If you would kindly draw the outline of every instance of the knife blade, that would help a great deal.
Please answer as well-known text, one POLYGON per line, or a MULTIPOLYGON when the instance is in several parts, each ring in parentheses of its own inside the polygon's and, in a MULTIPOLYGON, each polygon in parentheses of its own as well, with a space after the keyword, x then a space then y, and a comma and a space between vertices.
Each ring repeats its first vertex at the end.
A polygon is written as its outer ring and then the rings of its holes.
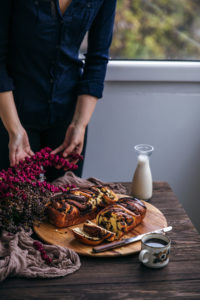
POLYGON ((119 241, 115 242, 112 242, 106 245, 97 246, 92 249, 94 253, 104 252, 105 251, 116 248, 132 243, 138 241, 142 239, 142 237, 146 235, 146 234, 157 233, 163 233, 168 232, 172 230, 172 226, 169 226, 164 228, 156 230, 142 234, 139 235, 134 237, 123 239, 119 241))

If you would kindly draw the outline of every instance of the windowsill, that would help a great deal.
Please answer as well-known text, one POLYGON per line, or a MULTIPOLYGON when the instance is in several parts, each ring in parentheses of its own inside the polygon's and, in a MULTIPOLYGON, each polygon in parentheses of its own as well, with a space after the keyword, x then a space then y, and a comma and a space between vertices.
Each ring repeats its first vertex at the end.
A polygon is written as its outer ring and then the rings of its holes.
POLYGON ((154 81, 177 82, 200 82, 200 62, 174 61, 135 61, 119 60, 121 61, 115 60, 109 61, 106 77, 105 81, 154 81))

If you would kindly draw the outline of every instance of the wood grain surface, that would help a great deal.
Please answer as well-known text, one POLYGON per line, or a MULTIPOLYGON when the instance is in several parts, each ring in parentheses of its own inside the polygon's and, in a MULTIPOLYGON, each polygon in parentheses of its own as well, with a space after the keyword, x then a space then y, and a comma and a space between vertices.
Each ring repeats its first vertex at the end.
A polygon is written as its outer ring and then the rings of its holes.
MULTIPOLYGON (((138 254, 134 254, 126 256, 106 258, 102 257, 98 258, 81 256, 81 261, 82 265, 80 270, 66 277, 55 279, 29 279, 9 278, 0 284, 0 300, 8 300, 23 299, 33 300, 43 299, 54 300, 87 300, 119 300, 142 299, 156 299, 160 300, 165 299, 200 299, 200 237, 174 193, 166 182, 155 182, 154 187, 153 196, 150 203, 157 207, 165 216, 169 225, 173 225, 173 230, 167 234, 170 238, 172 242, 169 264, 162 269, 155 270, 144 267, 138 260, 138 254)), ((129 183, 123 183, 127 190, 131 187, 129 183)), ((37 235, 33 237, 37 240, 37 235)))
MULTIPOLYGON (((72 230, 73 228, 82 227, 84 223, 77 225, 68 227, 62 229, 58 228, 46 222, 34 227, 34 232, 44 241, 50 244, 54 244, 69 248, 81 255, 99 257, 108 257, 126 255, 140 252, 141 247, 141 243, 140 241, 118 248, 100 253, 93 253, 92 250, 93 246, 85 245, 81 243, 75 239, 72 230)), ((167 222, 165 217, 160 210, 156 208, 156 207, 149 203, 145 203, 147 210, 145 217, 142 222, 142 223, 138 225, 135 229, 129 232, 128 234, 124 235, 124 238, 135 236, 144 233, 150 232, 154 230, 162 228, 167 226, 167 222)), ((126 195, 120 195, 124 197, 126 195)))

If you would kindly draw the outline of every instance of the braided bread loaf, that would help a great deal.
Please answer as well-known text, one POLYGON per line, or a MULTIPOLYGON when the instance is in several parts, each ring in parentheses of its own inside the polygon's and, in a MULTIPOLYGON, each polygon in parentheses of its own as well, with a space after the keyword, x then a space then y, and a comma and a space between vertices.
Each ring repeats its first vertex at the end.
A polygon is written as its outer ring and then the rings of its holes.
POLYGON ((82 228, 78 227, 72 230, 76 239, 82 243, 90 245, 97 245, 107 240, 107 242, 119 239, 125 234, 141 223, 145 215, 146 211, 146 206, 140 200, 129 197, 119 199, 115 204, 110 205, 103 209, 97 214, 96 221, 97 224, 87 221, 84 223, 82 228))
POLYGON ((50 223, 60 228, 67 227, 73 225, 79 224, 89 219, 89 220, 94 219, 100 210, 111 204, 115 203, 118 199, 117 195, 111 190, 107 187, 103 186, 92 187, 89 189, 74 189, 69 192, 65 193, 52 197, 50 202, 47 208, 47 213, 50 223))
POLYGON ((146 207, 140 200, 132 198, 121 198, 117 203, 109 206, 105 208, 99 212, 96 218, 97 224, 110 231, 114 232, 116 235, 116 239, 118 239, 141 223, 143 218, 144 218, 146 211, 146 207))

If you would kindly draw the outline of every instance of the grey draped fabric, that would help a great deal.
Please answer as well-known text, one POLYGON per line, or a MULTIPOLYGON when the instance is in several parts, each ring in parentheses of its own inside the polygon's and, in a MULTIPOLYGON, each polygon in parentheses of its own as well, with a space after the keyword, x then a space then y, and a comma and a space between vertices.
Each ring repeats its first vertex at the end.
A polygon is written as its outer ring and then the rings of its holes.
POLYGON ((118 183, 108 183, 104 182, 99 179, 93 177, 86 179, 81 178, 76 176, 73 172, 69 171, 65 173, 64 176, 60 177, 52 182, 55 185, 60 186, 68 184, 75 184, 77 187, 82 188, 88 188, 95 185, 105 185, 109 187, 115 192, 119 194, 126 194, 127 192, 125 188, 122 184, 118 183))
POLYGON ((34 241, 31 237, 32 231, 26 232, 23 230, 15 234, 3 232, 0 240, 0 281, 4 280, 8 276, 12 277, 16 276, 18 277, 37 278, 35 277, 44 278, 51 278, 63 276, 67 275, 74 272, 79 269, 81 265, 79 257, 75 252, 69 249, 63 247, 52 245, 47 245, 43 244, 43 247, 47 254, 52 260, 52 263, 48 265, 42 258, 40 252, 33 247, 33 243, 34 241))

